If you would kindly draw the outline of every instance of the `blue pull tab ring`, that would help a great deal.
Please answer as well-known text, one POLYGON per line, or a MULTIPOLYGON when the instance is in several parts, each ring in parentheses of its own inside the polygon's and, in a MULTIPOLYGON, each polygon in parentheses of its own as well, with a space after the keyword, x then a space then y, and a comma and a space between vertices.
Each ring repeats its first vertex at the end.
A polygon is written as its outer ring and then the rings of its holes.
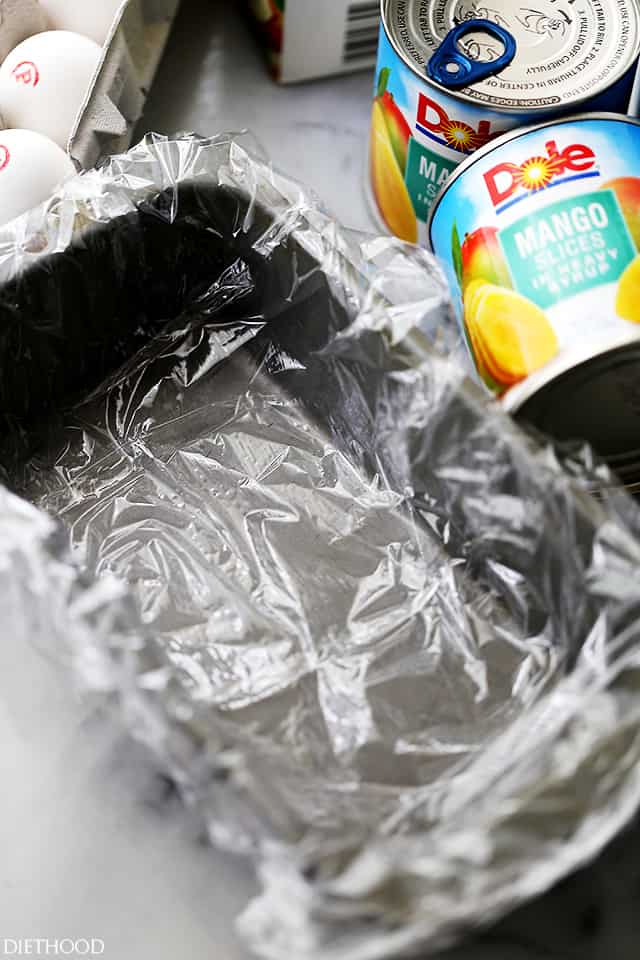
POLYGON ((427 65, 427 73, 430 78, 442 86, 453 89, 460 89, 478 82, 501 72, 513 62, 517 51, 517 43, 512 34, 504 28, 488 20, 482 19, 474 19, 463 22, 450 31, 427 65), (460 41, 469 34, 478 32, 486 34, 501 42, 505 49, 503 54, 497 59, 487 62, 481 62, 470 59, 461 49, 460 41))

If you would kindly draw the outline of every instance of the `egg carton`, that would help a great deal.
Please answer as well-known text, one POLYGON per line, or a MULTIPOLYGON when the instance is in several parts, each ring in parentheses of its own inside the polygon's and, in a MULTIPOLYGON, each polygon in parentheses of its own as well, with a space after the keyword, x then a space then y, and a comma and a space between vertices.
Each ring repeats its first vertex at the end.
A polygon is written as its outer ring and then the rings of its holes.
POLYGON ((142 114, 147 96, 156 72, 181 0, 123 0, 103 48, 103 52, 92 84, 85 97, 67 145, 67 151, 78 168, 92 168, 101 157, 124 151, 130 146, 135 127, 142 114))

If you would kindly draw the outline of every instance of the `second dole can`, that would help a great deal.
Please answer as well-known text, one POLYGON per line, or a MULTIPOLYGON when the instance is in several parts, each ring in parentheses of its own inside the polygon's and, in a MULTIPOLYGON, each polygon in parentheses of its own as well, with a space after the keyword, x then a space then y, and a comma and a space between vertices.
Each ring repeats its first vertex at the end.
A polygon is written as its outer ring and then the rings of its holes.
POLYGON ((375 209, 389 231, 410 242, 426 241, 426 225, 433 202, 459 163, 500 134, 534 123, 585 110, 635 113, 637 97, 637 67, 640 50, 640 6, 637 0, 403 0, 382 0, 382 19, 370 144, 370 178, 375 209))
POLYGON ((502 402, 506 409, 559 439, 586 439, 626 480, 640 480, 640 122, 619 115, 599 114, 559 120, 505 135, 470 157, 453 175, 433 209, 429 227, 431 245, 444 266, 469 350, 480 379, 502 402))

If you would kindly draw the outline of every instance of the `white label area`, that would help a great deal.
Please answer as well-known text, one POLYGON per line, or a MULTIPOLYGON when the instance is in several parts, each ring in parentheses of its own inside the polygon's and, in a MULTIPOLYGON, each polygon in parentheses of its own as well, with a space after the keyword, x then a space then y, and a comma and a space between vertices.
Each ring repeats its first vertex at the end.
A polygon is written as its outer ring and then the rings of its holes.
POLYGON ((330 4, 317 0, 287 0, 285 10, 284 47, 282 61, 282 81, 289 82, 359 69, 375 64, 380 16, 380 3, 375 0, 331 0, 330 4))

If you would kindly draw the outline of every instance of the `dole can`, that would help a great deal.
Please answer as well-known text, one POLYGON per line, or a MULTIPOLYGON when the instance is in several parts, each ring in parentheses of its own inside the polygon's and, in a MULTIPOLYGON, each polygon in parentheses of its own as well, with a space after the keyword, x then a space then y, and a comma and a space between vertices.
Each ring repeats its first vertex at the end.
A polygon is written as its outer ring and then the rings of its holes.
POLYGON ((426 224, 433 201, 458 165, 471 153, 508 131, 583 110, 635 113, 637 104, 637 68, 640 49, 640 4, 636 0, 471 0, 382 0, 382 16, 369 152, 371 192, 375 212, 388 231, 409 242, 426 241, 426 224))
POLYGON ((442 262, 456 303, 460 324, 477 375, 489 392, 501 399, 506 409, 560 439, 586 439, 622 473, 637 473, 640 462, 640 122, 617 115, 601 114, 558 120, 506 135, 485 146, 456 170, 433 208, 428 229, 431 247, 442 262))

